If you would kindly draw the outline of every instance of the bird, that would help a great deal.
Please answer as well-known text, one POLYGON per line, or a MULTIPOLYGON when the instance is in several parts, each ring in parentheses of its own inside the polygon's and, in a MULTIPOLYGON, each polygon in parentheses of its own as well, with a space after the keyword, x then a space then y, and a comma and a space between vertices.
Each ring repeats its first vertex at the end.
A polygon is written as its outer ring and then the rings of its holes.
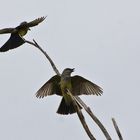
POLYGON ((39 18, 38 18, 30 22, 27 22, 25 21, 21 23, 17 27, 13 28, 8 28, 0 29, 0 34, 11 34, 10 37, 4 45, 0 48, 0 52, 5 52, 9 50, 14 49, 20 46, 25 43, 25 41, 23 37, 24 36, 25 36, 30 29, 30 27, 32 27, 36 26, 43 21, 45 21, 43 20, 47 17, 41 17, 39 18))
MULTIPOLYGON (((102 88, 88 80, 79 75, 71 76, 71 73, 74 72, 74 68, 68 68, 64 69, 61 75, 55 75, 46 82, 36 93, 36 97, 39 98, 43 98, 46 96, 54 95, 55 94, 63 97, 58 108, 57 113, 59 114, 66 115, 75 113, 76 111, 72 103, 72 98, 71 100, 70 95, 67 94, 69 90, 73 96, 86 95, 102 95, 103 91, 102 88)), ((79 109, 83 109, 82 108, 78 102, 76 102, 79 107, 79 109)))

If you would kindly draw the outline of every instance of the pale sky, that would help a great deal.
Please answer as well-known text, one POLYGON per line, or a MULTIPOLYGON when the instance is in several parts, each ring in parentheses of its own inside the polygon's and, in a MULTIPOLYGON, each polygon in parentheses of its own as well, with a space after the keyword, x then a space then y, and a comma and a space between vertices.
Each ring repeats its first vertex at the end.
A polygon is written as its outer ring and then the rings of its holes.
MULTIPOLYGON (((140 113, 139 109, 140 103, 140 78, 139 74, 140 70, 140 7, 139 9, 140 2, 137 0, 119 0, 115 1, 109 0, 85 0, 70 0, 46 0, 42 1, 36 0, 26 0, 22 1, 16 0, 5 0, 1 2, 0 19, 0 28, 10 27, 14 27, 18 25, 23 21, 29 21, 42 16, 48 16, 45 21, 38 26, 34 28, 24 37, 29 40, 35 39, 50 56, 54 61, 61 73, 65 67, 75 68, 73 75, 80 75, 88 79, 102 87, 104 91, 102 97, 90 96, 82 96, 82 100, 86 103, 105 126, 113 139, 117 140, 118 138, 111 121, 111 117, 115 118, 125 140, 137 140, 140 138, 139 134, 140 126, 140 113)), ((80 122, 76 114, 66 116, 60 115, 56 113, 61 98, 56 95, 42 99, 37 99, 35 96, 36 91, 50 78, 55 74, 46 58, 35 48, 27 44, 25 44, 18 48, 5 53, 0 53, 0 128, 0 139, 5 140, 72 140, 85 140, 89 139, 80 122)), ((104 136, 98 127, 83 110, 87 122, 91 131, 98 140, 105 140, 104 136)), ((8 39, 10 35, 0 35, 0 45, 2 46, 8 39)))

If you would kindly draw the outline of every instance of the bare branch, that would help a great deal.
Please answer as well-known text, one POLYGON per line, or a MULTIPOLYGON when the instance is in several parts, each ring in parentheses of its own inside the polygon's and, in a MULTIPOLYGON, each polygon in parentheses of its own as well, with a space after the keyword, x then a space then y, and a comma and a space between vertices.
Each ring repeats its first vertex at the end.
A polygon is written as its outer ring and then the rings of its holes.
POLYGON ((112 121, 115 129, 117 133, 120 140, 123 140, 123 138, 120 131, 118 126, 114 118, 112 118, 112 121))

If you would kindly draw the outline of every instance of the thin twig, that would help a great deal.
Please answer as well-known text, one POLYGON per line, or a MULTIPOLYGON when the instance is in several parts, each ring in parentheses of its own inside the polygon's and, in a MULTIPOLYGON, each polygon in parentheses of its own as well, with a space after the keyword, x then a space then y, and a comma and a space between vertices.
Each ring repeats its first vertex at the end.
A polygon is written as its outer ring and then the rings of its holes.
POLYGON ((93 113, 89 107, 82 101, 80 97, 76 96, 74 96, 79 103, 83 106, 86 111, 91 117, 94 121, 99 127, 101 129, 107 140, 112 140, 109 134, 104 126, 100 121, 93 113))
POLYGON ((123 140, 123 138, 120 131, 118 126, 114 118, 112 118, 112 121, 115 129, 117 133, 120 140, 123 140))

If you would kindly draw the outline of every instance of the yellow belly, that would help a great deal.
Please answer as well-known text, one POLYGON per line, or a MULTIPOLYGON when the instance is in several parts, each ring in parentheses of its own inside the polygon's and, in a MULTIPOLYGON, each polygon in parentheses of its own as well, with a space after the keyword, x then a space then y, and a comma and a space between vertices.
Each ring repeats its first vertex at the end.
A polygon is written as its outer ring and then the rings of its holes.
POLYGON ((71 98, 67 93, 67 88, 70 92, 72 88, 71 83, 71 81, 67 82, 61 81, 60 83, 61 87, 60 85, 62 93, 65 100, 66 104, 70 104, 71 102, 71 98))
POLYGON ((26 34, 28 30, 29 29, 20 29, 18 32, 19 35, 22 36, 26 35, 26 34))
POLYGON ((71 92, 71 87, 72 89, 71 85, 71 81, 68 82, 62 81, 61 80, 60 85, 61 89, 63 94, 65 94, 66 91, 67 93, 66 89, 69 89, 71 92))

